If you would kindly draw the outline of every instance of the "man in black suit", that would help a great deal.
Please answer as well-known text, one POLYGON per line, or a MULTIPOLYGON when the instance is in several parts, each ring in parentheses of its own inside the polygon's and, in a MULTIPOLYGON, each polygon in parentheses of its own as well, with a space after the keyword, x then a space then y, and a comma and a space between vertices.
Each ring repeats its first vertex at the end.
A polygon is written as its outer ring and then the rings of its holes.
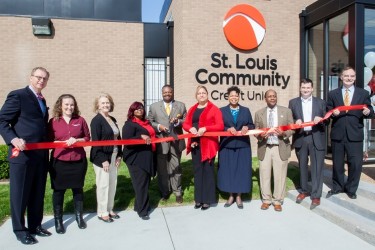
POLYGON ((356 73, 354 69, 350 67, 346 67, 341 73, 340 78, 343 82, 343 86, 329 92, 327 107, 328 110, 334 110, 332 117, 331 134, 331 139, 333 166, 332 188, 328 193, 328 197, 345 191, 350 199, 356 199, 356 192, 359 184, 363 161, 363 154, 364 126, 363 119, 372 117, 374 113, 373 109, 371 105, 369 93, 365 90, 354 86, 356 78, 356 73), (341 106, 360 105, 362 104, 367 105, 362 110, 340 111, 334 108, 341 106), (344 164, 345 154, 347 158, 348 168, 348 176, 346 184, 344 178, 344 164))
POLYGON ((318 123, 324 116, 326 112, 326 103, 322 99, 312 96, 313 90, 313 82, 309 79, 302 79, 300 83, 300 90, 301 96, 293 99, 289 101, 289 107, 292 111, 294 120, 296 124, 300 124, 313 121, 315 125, 313 126, 305 127, 297 130, 293 136, 293 144, 298 159, 300 172, 300 183, 301 189, 300 193, 297 197, 296 202, 300 203, 307 197, 311 195, 311 203, 310 210, 320 205, 320 199, 322 194, 324 161, 326 145, 325 130, 325 123, 318 123), (311 178, 312 184, 311 190, 308 186, 308 167, 309 155, 310 157, 311 178))
POLYGON ((48 161, 48 150, 25 150, 25 143, 32 143, 43 142, 47 140, 47 133, 48 111, 44 97, 40 93, 46 87, 49 77, 49 72, 44 68, 38 67, 31 70, 30 85, 22 89, 14 90, 9 93, 5 102, 0 111, 0 133, 4 140, 9 146, 9 157, 13 148, 20 150, 19 157, 9 159, 10 167, 10 201, 13 230, 18 240, 27 245, 39 242, 30 234, 35 234, 39 236, 49 236, 52 234, 41 227, 43 216, 44 199, 48 161), (28 228, 25 227, 25 212, 27 208, 27 220, 28 228))

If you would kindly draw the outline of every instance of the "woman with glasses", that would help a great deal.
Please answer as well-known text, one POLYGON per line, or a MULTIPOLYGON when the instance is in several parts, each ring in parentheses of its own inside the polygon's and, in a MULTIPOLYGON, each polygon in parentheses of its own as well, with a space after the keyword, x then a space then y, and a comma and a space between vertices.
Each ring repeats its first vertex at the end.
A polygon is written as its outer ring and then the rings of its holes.
POLYGON ((130 107, 128 111, 127 118, 122 131, 124 139, 141 139, 145 141, 145 144, 137 145, 128 145, 124 147, 123 154, 123 158, 129 170, 135 194, 135 200, 134 209, 143 220, 147 220, 150 218, 148 213, 149 213, 150 208, 148 191, 151 177, 155 176, 155 171, 153 161, 153 153, 157 146, 150 141, 155 138, 155 131, 152 127, 149 121, 145 119, 145 112, 143 104, 139 102, 134 102, 130 107))
POLYGON ((197 136, 199 136, 188 140, 187 149, 187 153, 191 152, 194 171, 194 189, 195 209, 207 210, 212 203, 216 203, 216 191, 214 165, 215 157, 219 148, 217 136, 202 136, 206 132, 222 131, 224 127, 221 113, 218 107, 208 100, 208 92, 205 86, 198 86, 196 90, 196 95, 197 103, 190 108, 183 124, 183 129, 188 132, 197 136))
MULTIPOLYGON (((91 148, 90 156, 90 160, 93 164, 96 177, 97 212, 98 218, 104 222, 108 223, 113 222, 113 219, 118 219, 121 217, 113 211, 117 183, 118 167, 120 166, 122 154, 122 146, 95 146, 91 148)), ((97 114, 92 120, 90 125, 91 129, 91 136, 93 141, 108 140, 121 140, 120 132, 115 118, 108 114, 114 110, 114 103, 112 98, 109 94, 103 93, 96 98, 94 102, 94 110, 97 114)))

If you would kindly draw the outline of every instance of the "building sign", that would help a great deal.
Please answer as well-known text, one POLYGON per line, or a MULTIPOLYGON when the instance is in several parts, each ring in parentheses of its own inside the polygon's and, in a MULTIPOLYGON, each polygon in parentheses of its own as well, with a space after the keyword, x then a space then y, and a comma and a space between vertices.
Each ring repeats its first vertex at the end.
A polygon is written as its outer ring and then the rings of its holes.
POLYGON ((209 66, 199 68, 195 73, 195 79, 197 83, 204 85, 213 85, 215 90, 210 93, 212 100, 223 100, 228 98, 226 94, 226 89, 231 86, 238 86, 244 91, 240 97, 243 100, 263 100, 264 92, 270 88, 278 88, 285 90, 288 86, 290 79, 290 75, 284 75, 278 71, 278 60, 270 55, 261 58, 257 57, 247 51, 257 48, 263 40, 266 30, 266 24, 262 14, 255 8, 246 4, 240 4, 231 8, 225 16, 223 24, 223 31, 228 42, 240 52, 229 54, 217 52, 211 54, 211 62, 209 66), (257 92, 253 89, 263 89, 265 86, 264 91, 257 92), (225 87, 221 93, 220 86, 225 87), (250 92, 245 89, 252 89, 250 92), (247 53, 241 53, 242 50, 247 53), (248 88, 250 87, 258 87, 256 88, 248 88))
POLYGON ((255 8, 247 4, 241 4, 235 6, 226 13, 223 23, 223 30, 226 38, 231 45, 238 49, 248 51, 257 48, 262 42, 266 32, 266 24, 262 14, 255 8))

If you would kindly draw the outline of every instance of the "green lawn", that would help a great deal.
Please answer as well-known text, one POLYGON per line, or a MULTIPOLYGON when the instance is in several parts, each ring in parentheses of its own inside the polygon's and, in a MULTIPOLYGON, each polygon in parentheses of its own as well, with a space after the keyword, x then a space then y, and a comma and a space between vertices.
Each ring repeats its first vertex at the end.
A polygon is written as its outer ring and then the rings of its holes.
MULTIPOLYGON (((134 200, 134 193, 128 171, 123 162, 119 172, 117 190, 115 200, 115 210, 120 211, 133 208, 134 200)), ((95 178, 95 174, 90 163, 86 177, 84 191, 84 208, 85 212, 96 212, 95 178)), ((192 204, 194 203, 194 194, 193 171, 191 160, 182 160, 183 177, 182 184, 184 191, 184 201, 183 205, 192 204)), ((150 190, 149 190, 151 206, 155 207, 172 206, 178 206, 172 194, 171 198, 165 202, 160 201, 160 197, 157 184, 157 180, 156 178, 151 181, 150 190)), ((0 225, 10 216, 9 197, 9 185, 0 185, 0 225)), ((252 179, 253 183, 252 193, 246 194, 243 195, 243 200, 260 199, 259 184, 259 177, 258 162, 257 158, 253 158, 253 175, 252 179)), ((295 184, 298 179, 298 169, 289 165, 287 183, 287 190, 295 189, 295 184)), ((47 183, 45 199, 45 214, 52 214, 52 190, 50 187, 50 182, 48 178, 47 183)), ((64 213, 73 213, 74 209, 71 190, 68 190, 65 195, 65 204, 64 213)), ((228 198, 228 194, 218 191, 217 194, 219 202, 223 202, 228 198)))

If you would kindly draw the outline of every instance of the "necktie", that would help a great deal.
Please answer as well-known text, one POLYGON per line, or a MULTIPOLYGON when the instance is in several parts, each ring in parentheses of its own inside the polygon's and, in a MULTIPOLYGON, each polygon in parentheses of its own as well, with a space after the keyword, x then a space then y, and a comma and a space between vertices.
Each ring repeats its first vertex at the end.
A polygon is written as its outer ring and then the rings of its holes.
POLYGON ((346 106, 350 106, 350 105, 349 90, 347 89, 345 90, 344 99, 344 105, 346 106))
POLYGON ((44 98, 42 94, 41 93, 37 93, 37 98, 41 100, 45 99, 44 98))
POLYGON ((45 116, 46 112, 46 106, 45 104, 43 95, 41 93, 37 93, 37 97, 39 104, 44 116, 45 116))
POLYGON ((274 122, 273 111, 275 110, 271 109, 270 108, 268 122, 268 127, 271 128, 274 126, 274 122))
POLYGON ((170 108, 170 103, 166 103, 166 105, 165 109, 168 116, 169 116, 171 111, 170 108))
MULTIPOLYGON (((272 109, 271 108, 269 112, 268 123, 268 128, 273 128, 275 126, 274 121, 274 110, 272 109)), ((269 144, 278 144, 277 135, 276 137, 273 133, 269 135, 267 142, 269 144)))

